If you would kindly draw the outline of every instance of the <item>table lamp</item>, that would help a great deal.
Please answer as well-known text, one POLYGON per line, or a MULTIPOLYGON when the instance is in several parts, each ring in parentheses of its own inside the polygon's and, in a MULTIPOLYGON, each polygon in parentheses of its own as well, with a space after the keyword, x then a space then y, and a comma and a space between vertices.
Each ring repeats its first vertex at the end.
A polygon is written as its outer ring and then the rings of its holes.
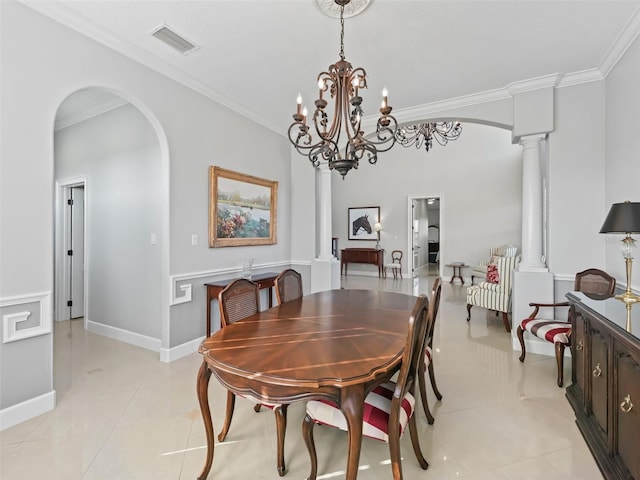
POLYGON ((376 222, 374 226, 374 228, 377 234, 377 238, 376 249, 379 250, 380 248, 380 232, 382 229, 381 223, 380 222, 376 222))
POLYGON ((640 202, 636 202, 624 201, 626 202, 613 204, 599 233, 614 233, 626 235, 622 242, 622 253, 625 260, 626 268, 626 289, 624 293, 614 297, 625 303, 627 316, 626 327, 627 332, 631 332, 631 308, 634 303, 640 302, 640 297, 631 291, 632 264, 635 247, 635 241, 630 235, 640 233, 640 202))

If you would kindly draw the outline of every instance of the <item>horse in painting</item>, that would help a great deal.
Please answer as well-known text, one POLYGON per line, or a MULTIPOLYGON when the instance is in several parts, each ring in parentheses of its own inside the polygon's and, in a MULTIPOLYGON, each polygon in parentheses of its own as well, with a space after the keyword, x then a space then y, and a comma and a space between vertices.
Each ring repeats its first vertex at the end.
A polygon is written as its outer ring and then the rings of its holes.
POLYGON ((368 219, 368 215, 363 215, 355 220, 352 225, 352 233, 355 237, 361 229, 365 230, 368 234, 372 234, 372 228, 368 219))

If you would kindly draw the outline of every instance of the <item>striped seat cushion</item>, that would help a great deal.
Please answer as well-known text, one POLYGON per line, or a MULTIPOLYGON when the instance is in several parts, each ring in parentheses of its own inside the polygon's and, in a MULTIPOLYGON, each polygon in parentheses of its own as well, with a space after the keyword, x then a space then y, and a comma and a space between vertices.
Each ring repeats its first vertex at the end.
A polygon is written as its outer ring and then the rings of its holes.
MULTIPOLYGON (((392 399, 396 384, 392 382, 388 382, 376 387, 365 399, 363 418, 363 436, 388 442, 388 423, 390 414, 392 399)), ((307 414, 317 423, 335 427, 344 431, 348 431, 346 420, 343 414, 336 404, 328 400, 312 400, 307 403, 307 414)), ((401 437, 415 408, 415 398, 408 392, 401 403, 399 423, 401 437)))
POLYGON ((569 344, 569 337, 568 335, 571 331, 571 324, 567 322, 563 322, 555 320, 543 319, 539 319, 535 318, 531 319, 527 318, 521 322, 521 328, 540 338, 552 343, 558 343, 569 344))
POLYGON ((425 349, 425 367, 428 367, 432 360, 433 356, 432 350, 431 347, 427 346, 425 349))

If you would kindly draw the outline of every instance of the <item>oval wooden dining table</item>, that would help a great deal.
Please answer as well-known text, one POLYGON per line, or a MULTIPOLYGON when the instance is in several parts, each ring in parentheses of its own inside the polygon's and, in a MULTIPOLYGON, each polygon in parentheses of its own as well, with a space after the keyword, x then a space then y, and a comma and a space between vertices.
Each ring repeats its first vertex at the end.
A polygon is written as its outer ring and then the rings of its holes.
POLYGON ((208 396, 208 383, 212 373, 229 391, 251 397, 260 402, 289 403, 309 399, 327 398, 337 402, 346 418, 348 426, 348 455, 346 479, 356 480, 361 447, 364 397, 375 385, 392 376, 400 365, 408 328, 408 320, 417 297, 395 292, 341 289, 314 293, 269 309, 225 327, 203 341, 199 349, 204 359, 197 376, 197 392, 206 432, 207 448, 205 464, 198 480, 206 479, 212 466, 214 451, 214 435, 208 396))

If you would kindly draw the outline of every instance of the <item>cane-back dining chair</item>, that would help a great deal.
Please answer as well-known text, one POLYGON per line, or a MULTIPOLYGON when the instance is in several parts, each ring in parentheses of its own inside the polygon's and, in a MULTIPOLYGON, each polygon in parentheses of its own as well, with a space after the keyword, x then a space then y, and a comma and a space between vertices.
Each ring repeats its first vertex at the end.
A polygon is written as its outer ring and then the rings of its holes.
POLYGON ((433 361, 433 340, 435 325, 437 318, 442 286, 440 277, 436 277, 432 287, 431 298, 429 304, 429 311, 428 315, 432 317, 432 320, 428 326, 425 339, 425 359, 422 372, 419 376, 419 389, 423 407, 428 423, 433 424, 434 418, 429 409, 426 392, 426 377, 427 371, 429 376, 431 385, 437 400, 441 400, 442 396, 437 387, 435 376, 433 361))
POLYGON ((303 287, 301 274, 295 270, 291 269, 286 269, 277 276, 275 280, 275 287, 278 304, 280 304, 303 297, 303 287))
MULTIPOLYGON (((522 320, 517 329, 517 335, 523 352, 519 358, 520 362, 524 362, 526 354, 524 336, 525 331, 543 340, 554 343, 557 368, 557 386, 563 387, 564 350, 571 344, 571 321, 552 319, 538 318, 539 309, 546 307, 569 307, 569 302, 561 302, 548 304, 530 303, 534 310, 526 319, 522 320)), ((588 269, 575 275, 574 290, 582 292, 593 298, 603 299, 611 297, 615 293, 616 279, 600 269, 588 269)))
MULTIPOLYGON (((400 448, 400 439, 408 424, 414 453, 422 469, 428 469, 428 464, 421 451, 415 417, 415 388, 419 376, 423 374, 425 341, 426 333, 433 320, 428 299, 424 294, 417 299, 409 319, 408 333, 398 376, 396 382, 387 381, 376 386, 364 399, 363 426, 362 435, 389 443, 390 456, 394 480, 402 480, 402 472, 400 448)), ((311 472, 307 480, 315 480, 317 475, 317 457, 313 435, 314 424, 328 425, 348 432, 346 420, 339 407, 332 400, 309 400, 303 424, 303 436, 308 449, 311 461, 311 472)))
MULTIPOLYGON (((260 312, 259 293, 259 288, 257 284, 247 279, 239 279, 232 282, 219 293, 218 300, 220 310, 221 328, 225 328, 226 326, 260 312)), ((277 442, 277 468, 279 476, 283 476, 285 472, 284 451, 284 443, 286 423, 287 404, 256 403, 254 410, 258 412, 262 404, 273 410, 276 418, 277 442)), ((219 442, 223 442, 227 435, 233 415, 235 403, 235 394, 228 390, 224 424, 218 436, 219 442)))

